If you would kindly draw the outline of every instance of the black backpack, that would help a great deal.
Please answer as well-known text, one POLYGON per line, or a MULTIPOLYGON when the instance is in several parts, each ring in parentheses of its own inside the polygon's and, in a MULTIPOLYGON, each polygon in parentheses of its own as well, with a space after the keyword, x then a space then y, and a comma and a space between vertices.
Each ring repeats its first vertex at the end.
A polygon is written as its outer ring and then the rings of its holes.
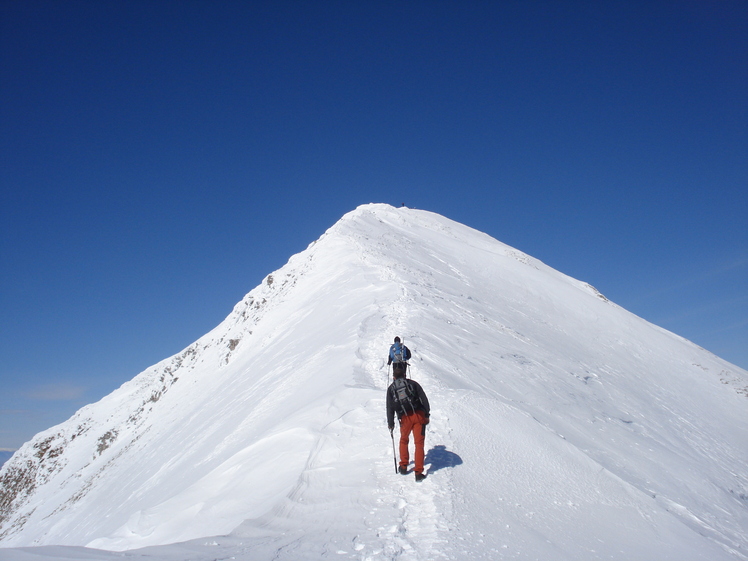
POLYGON ((420 399, 407 379, 403 377, 401 378, 395 378, 392 385, 393 398, 403 415, 409 415, 415 413, 415 411, 423 409, 420 399))

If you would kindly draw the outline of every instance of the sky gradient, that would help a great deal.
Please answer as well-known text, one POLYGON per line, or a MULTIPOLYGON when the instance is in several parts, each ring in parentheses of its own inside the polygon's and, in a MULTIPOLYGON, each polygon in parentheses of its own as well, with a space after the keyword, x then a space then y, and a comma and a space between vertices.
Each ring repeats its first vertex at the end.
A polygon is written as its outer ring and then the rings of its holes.
POLYGON ((0 2, 0 388, 0 450, 17 448, 37 432, 69 417, 77 408, 102 397, 150 365, 178 352, 219 323, 248 291, 357 205, 377 201, 434 211, 482 231, 592 285, 617 304, 747 369, 748 361, 748 2, 220 2, 0 2))

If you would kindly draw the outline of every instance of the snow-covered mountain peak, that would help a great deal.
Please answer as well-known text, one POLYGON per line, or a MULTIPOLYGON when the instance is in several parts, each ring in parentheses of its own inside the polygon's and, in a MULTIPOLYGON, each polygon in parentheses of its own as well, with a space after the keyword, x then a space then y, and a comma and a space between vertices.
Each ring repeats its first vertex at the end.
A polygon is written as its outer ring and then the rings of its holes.
MULTIPOLYGON (((181 352, 149 368, 105 398, 32 439, 0 471, 0 545, 7 547, 54 544, 121 550, 190 540, 191 559, 216 558, 203 538, 221 535, 226 557, 295 559, 327 557, 365 559, 503 558, 584 559, 746 559, 748 516, 748 373, 610 303, 599 291, 477 231, 427 211, 373 204, 356 208, 246 295, 221 324, 181 352), (429 393, 433 418, 427 438, 429 477, 422 485, 393 474, 392 447, 384 421, 384 391, 388 383, 387 348, 396 334, 413 350, 411 373, 429 393)), ((180 556, 166 546, 148 553, 176 559, 180 556)))

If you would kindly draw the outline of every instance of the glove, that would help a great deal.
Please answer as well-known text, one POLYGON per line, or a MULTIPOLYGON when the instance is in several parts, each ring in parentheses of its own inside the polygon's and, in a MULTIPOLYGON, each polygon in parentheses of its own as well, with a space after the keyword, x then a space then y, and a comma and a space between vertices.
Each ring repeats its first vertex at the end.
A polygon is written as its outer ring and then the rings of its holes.
POLYGON ((430 421, 430 416, 426 416, 424 425, 428 425, 430 421))
POLYGON ((392 425, 388 425, 388 428, 391 434, 394 430, 394 424, 392 425))

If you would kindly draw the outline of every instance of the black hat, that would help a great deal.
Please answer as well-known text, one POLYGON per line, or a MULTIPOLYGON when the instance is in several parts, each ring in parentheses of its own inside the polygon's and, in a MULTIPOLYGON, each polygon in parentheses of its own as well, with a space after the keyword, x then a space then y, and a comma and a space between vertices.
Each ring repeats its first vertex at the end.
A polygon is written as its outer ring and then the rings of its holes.
POLYGON ((400 342, 400 340, 399 336, 397 336, 394 338, 394 342, 400 342))

